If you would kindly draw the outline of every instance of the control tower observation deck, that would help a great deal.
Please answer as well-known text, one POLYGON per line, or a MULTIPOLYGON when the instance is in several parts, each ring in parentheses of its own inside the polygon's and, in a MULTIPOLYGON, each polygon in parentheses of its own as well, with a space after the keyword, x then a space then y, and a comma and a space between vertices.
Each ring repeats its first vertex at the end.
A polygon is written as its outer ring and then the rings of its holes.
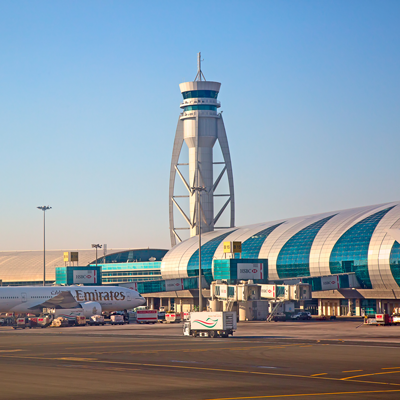
POLYGON ((181 83, 180 88, 183 97, 183 101, 180 106, 183 112, 179 115, 175 138, 171 163, 169 193, 169 214, 171 246, 182 241, 178 231, 185 229, 190 231, 190 236, 198 235, 200 227, 202 233, 212 231, 218 228, 216 224, 222 214, 230 208, 229 227, 234 227, 234 191, 232 167, 227 138, 222 116, 217 110, 222 106, 217 100, 221 85, 219 82, 206 81, 201 69, 201 61, 199 52, 198 65, 198 71, 194 81, 181 83), (189 151, 188 176, 184 174, 181 166, 188 165, 179 163, 182 147, 185 141, 189 151), (187 190, 188 194, 184 196, 175 195, 175 179, 178 174, 187 190), (214 194, 225 174, 227 176, 229 193, 214 194), (214 162, 213 155, 213 147, 218 140, 224 161, 214 162), (179 210, 187 224, 184 228, 175 225, 174 210, 179 210), (214 200, 216 196, 227 199, 216 213, 214 209, 214 200), (179 198, 189 198, 189 216, 183 209, 179 198), (222 170, 214 180, 214 164, 223 164, 222 170))

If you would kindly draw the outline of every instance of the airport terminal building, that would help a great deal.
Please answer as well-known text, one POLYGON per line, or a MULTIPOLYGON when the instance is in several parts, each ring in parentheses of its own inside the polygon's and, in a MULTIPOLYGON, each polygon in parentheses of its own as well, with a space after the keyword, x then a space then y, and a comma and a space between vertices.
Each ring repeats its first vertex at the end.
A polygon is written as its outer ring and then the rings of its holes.
MULTIPOLYGON (((360 315, 364 312, 373 313, 379 310, 390 312, 395 307, 400 307, 400 202, 388 203, 281 220, 205 233, 202 237, 202 271, 208 283, 214 279, 213 268, 215 261, 224 257, 223 241, 242 241, 241 259, 258 259, 267 260, 268 282, 292 282, 296 279, 306 282, 312 277, 333 277, 354 273, 358 282, 357 287, 340 288, 329 290, 314 287, 313 296, 314 306, 318 305, 318 313, 326 315, 360 315)), ((190 278, 198 275, 198 237, 193 237, 172 248, 164 257, 161 264, 162 279, 190 278)))

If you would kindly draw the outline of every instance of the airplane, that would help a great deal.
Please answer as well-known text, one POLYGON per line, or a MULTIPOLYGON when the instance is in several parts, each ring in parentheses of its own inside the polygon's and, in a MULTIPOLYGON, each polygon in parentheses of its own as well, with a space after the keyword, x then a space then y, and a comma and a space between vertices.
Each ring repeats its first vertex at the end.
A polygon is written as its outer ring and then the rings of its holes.
POLYGON ((113 286, 43 286, 39 287, 31 286, 20 286, 16 287, 0 287, 0 313, 27 313, 38 314, 42 313, 44 308, 57 310, 82 312, 88 318, 93 315, 101 314, 104 311, 118 311, 131 309, 146 304, 146 300, 135 290, 113 286))

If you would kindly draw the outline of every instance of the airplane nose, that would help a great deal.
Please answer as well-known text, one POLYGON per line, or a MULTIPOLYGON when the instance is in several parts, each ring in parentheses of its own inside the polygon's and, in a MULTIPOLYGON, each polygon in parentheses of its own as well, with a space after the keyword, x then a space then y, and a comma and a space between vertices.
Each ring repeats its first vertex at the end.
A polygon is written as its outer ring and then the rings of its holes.
POLYGON ((145 305, 147 302, 145 298, 141 298, 141 305, 145 305))

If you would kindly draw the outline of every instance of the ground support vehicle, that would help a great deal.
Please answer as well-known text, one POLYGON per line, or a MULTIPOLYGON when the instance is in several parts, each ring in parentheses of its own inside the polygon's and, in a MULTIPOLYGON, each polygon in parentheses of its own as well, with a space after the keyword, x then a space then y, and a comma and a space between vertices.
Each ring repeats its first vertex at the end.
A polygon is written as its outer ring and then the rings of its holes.
POLYGON ((181 314, 183 313, 173 312, 171 313, 166 313, 165 316, 165 321, 168 323, 179 323, 181 322, 183 318, 181 314))
POLYGON ((75 322, 76 326, 85 326, 87 322, 85 316, 77 316, 75 322))
POLYGON ((400 324, 400 314, 393 314, 392 317, 392 322, 395 326, 396 325, 400 324))
POLYGON ((165 320, 165 313, 166 315, 165 311, 158 311, 158 322, 163 323, 165 320))
POLYGON ((300 320, 311 320, 312 318, 311 313, 307 312, 300 312, 296 314, 295 313, 292 317, 291 315, 291 319, 300 320))
POLYGON ((12 327, 15 329, 21 329, 30 328, 28 318, 24 317, 20 317, 16 319, 16 323, 15 326, 12 327))
POLYGON ((237 328, 237 319, 236 312, 226 312, 191 312, 188 320, 184 322, 183 331, 183 335, 196 337, 201 336, 214 338, 217 337, 221 337, 225 338, 229 335, 233 335, 233 333, 237 328))
POLYGON ((275 314, 272 318, 272 319, 274 322, 283 321, 287 321, 288 318, 286 314, 284 313, 277 313, 279 314, 275 314))
POLYGON ((387 325, 391 325, 392 323, 392 317, 387 314, 377 314, 374 316, 367 316, 364 321, 365 324, 372 325, 383 325, 381 326, 387 325))
POLYGON ((112 325, 124 325, 126 323, 130 323, 125 321, 123 316, 122 315, 114 314, 116 315, 111 315, 110 318, 111 322, 109 323, 112 325))
POLYGON ((136 320, 138 324, 147 324, 151 323, 153 324, 158 322, 158 311, 156 310, 138 310, 136 313, 136 320))
POLYGON ((52 318, 48 316, 41 316, 43 317, 38 317, 37 324, 37 326, 41 328, 45 328, 49 326, 51 324, 52 320, 52 318))
POLYGON ((66 327, 70 325, 68 319, 64 317, 58 317, 53 320, 51 324, 51 327, 66 327))
POLYGON ((104 326, 105 324, 105 320, 104 316, 100 315, 92 315, 88 321, 88 324, 91 325, 100 325, 104 326))

